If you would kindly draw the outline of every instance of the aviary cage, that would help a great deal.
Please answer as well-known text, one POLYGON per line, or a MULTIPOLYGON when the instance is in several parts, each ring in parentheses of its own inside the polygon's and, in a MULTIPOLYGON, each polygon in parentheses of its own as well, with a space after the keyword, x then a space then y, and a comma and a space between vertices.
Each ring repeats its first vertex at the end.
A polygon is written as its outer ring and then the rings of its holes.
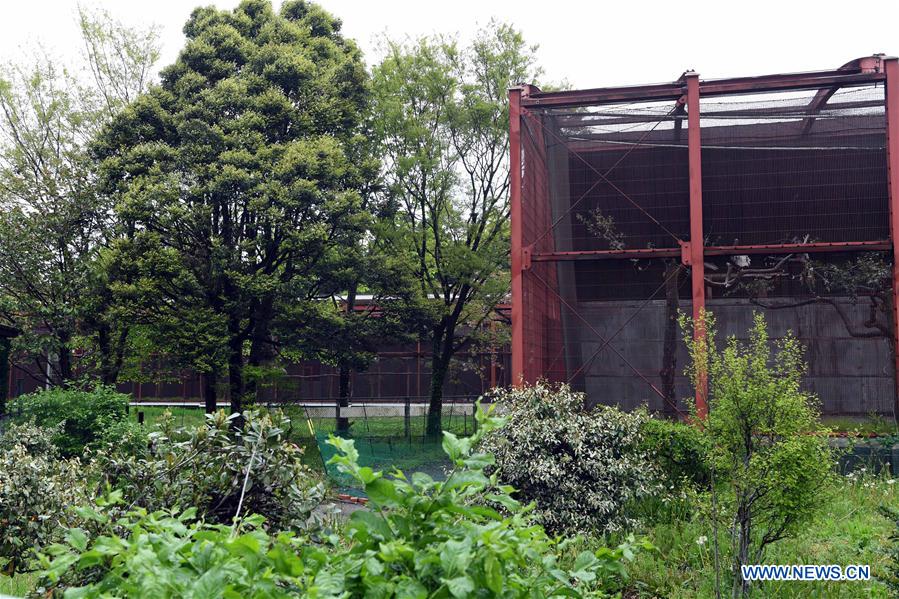
POLYGON ((692 393, 682 372, 687 353, 671 317, 682 309, 695 316, 702 306, 715 313, 721 334, 745 334, 755 311, 764 311, 774 338, 791 329, 807 347, 808 387, 821 398, 825 414, 890 413, 896 394, 896 241, 899 229, 899 71, 898 59, 878 55, 854 60, 836 70, 713 80, 688 71, 674 83, 545 93, 529 84, 510 90, 512 190, 512 377, 515 382, 541 379, 569 383, 595 401, 683 414, 682 398, 692 393), (845 281, 864 268, 872 269, 865 280, 845 281))

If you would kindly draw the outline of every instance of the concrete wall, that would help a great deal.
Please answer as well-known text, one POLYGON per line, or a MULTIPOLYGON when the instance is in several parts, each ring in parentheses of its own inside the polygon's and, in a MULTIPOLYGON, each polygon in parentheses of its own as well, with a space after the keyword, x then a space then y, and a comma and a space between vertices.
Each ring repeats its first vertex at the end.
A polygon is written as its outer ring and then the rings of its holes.
MULTIPOLYGON (((893 395, 892 357, 887 340, 850 337, 834 307, 824 304, 811 304, 800 307, 765 311, 771 337, 776 339, 791 329, 806 348, 808 368, 805 387, 821 399, 823 413, 837 415, 890 414, 893 395)), ((646 403, 651 410, 662 410, 662 401, 642 379, 610 348, 606 347, 599 352, 587 368, 583 386, 591 401, 633 408, 646 403)), ((648 303, 615 337, 610 345, 657 387, 661 387, 659 372, 662 363, 665 311, 664 299, 648 303)), ((637 301, 585 302, 579 304, 580 312, 603 337, 607 338, 620 328, 644 302, 637 301)), ((720 340, 733 334, 742 339, 751 325, 753 312, 761 309, 742 299, 714 299, 706 305, 716 316, 720 340)), ((682 372, 687 360, 686 347, 680 342, 677 357, 677 393, 679 398, 692 396, 692 390, 682 372)), ((579 344, 581 361, 588 361, 601 344, 598 339, 589 337, 581 330, 579 344)), ((860 329, 867 316, 867 305, 854 305, 847 299, 841 299, 847 312, 860 329)), ((681 309, 690 313, 690 302, 682 302, 681 309)))

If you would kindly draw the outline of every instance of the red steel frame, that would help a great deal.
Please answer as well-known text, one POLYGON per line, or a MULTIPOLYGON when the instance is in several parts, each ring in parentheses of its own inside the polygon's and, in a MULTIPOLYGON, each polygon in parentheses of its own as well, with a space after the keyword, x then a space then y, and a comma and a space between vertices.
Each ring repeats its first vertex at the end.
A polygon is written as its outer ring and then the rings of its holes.
MULTIPOLYGON (((689 205, 690 239, 684 261, 691 268, 692 313, 694 324, 694 336, 697 341, 705 338, 705 325, 703 321, 705 308, 704 241, 703 224, 702 187, 699 86, 699 75, 695 72, 687 72, 685 76, 687 84, 688 138, 689 176, 689 205)), ((695 406, 697 417, 703 420, 707 413, 707 381, 705 373, 697 372, 699 379, 695 393, 695 406)))
POLYGON ((519 87, 509 90, 510 138, 510 189, 511 285, 512 295, 511 310, 512 332, 512 383, 517 385, 523 382, 524 363, 523 328, 522 239, 521 180, 522 176, 521 145, 521 103, 523 88, 519 87))
MULTIPOLYGON (((509 92, 510 134, 510 164, 512 320, 512 382, 516 384, 524 383, 524 340, 522 294, 522 272, 529 269, 531 261, 681 257, 683 263, 691 268, 693 315, 697 319, 705 305, 704 257, 722 255, 812 253, 847 251, 893 251, 894 347, 899 348, 899 58, 876 55, 857 59, 835 70, 701 81, 697 73, 688 71, 675 83, 553 92, 542 92, 532 86, 513 87, 509 92), (890 240, 763 245, 703 246, 702 185, 699 98, 747 93, 834 88, 882 82, 886 90, 885 111, 886 115, 890 240), (531 247, 523 247, 521 194, 522 172, 521 147, 521 119, 530 108, 590 106, 630 101, 666 100, 687 104, 690 207, 690 242, 680 241, 681 248, 632 249, 534 253, 531 247)), ((697 389, 696 410, 701 419, 706 413, 705 391, 697 389)), ((896 369, 899 373, 899 350, 894 357, 896 369)), ((700 326, 694 333, 701 336, 705 333, 700 326)), ((895 393, 899 394, 899 376, 895 393)))
MULTIPOLYGON (((886 80, 885 112, 886 116, 888 183, 890 222, 890 236, 893 243, 893 284, 894 366, 899 374, 899 59, 892 57, 884 60, 884 68, 886 80)), ((897 376, 897 393, 899 393, 899 376, 897 376)))

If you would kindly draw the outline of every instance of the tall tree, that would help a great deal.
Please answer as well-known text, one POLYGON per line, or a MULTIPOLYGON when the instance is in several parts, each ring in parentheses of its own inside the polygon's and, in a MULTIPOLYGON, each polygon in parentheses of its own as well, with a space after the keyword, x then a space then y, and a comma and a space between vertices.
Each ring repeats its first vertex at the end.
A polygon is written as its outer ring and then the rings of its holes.
POLYGON ((128 28, 104 12, 79 12, 79 20, 86 45, 82 61, 69 68, 41 53, 31 65, 7 64, 0 74, 0 316, 24 332, 16 342, 16 349, 30 358, 47 383, 66 384, 74 378, 72 355, 74 346, 94 348, 103 382, 114 382, 124 342, 116 344, 112 338, 123 333, 109 317, 110 297, 101 254, 116 232, 108 198, 97 189, 95 171, 87 147, 94 132, 148 83, 152 65, 158 55, 155 31, 128 28), (119 67, 113 71, 101 56, 118 52, 123 48, 129 49, 118 58, 119 67))
POLYGON ((532 59, 535 48, 526 44, 521 34, 510 26, 493 22, 478 32, 471 44, 461 49, 455 39, 439 37, 422 38, 412 43, 387 42, 385 59, 374 69, 373 80, 377 135, 381 143, 388 189, 399 205, 390 242, 392 251, 407 257, 424 296, 431 301, 431 316, 425 332, 432 346, 428 434, 440 433, 444 385, 454 356, 464 342, 463 327, 479 327, 508 290, 509 192, 507 89, 521 81, 534 81, 539 74, 532 59))
POLYGON ((214 384, 220 367, 226 370, 232 411, 240 412, 244 398, 247 354, 269 342, 278 304, 307 301, 317 296, 325 278, 320 264, 333 256, 335 247, 354 244, 368 224, 367 214, 360 209, 360 193, 367 172, 350 159, 359 140, 357 132, 367 99, 367 78, 358 48, 340 34, 341 23, 312 2, 286 1, 277 14, 267 0, 246 0, 232 11, 197 8, 183 28, 188 40, 175 63, 162 71, 161 84, 139 98, 104 131, 96 144, 108 189, 119 196, 118 213, 134 233, 121 246, 121 256, 135 256, 134 247, 143 247, 141 263, 129 266, 141 275, 127 284, 132 289, 153 289, 154 305, 143 311, 150 326, 179 327, 202 326, 204 333, 197 344, 182 334, 182 353, 210 363, 209 376, 214 384), (207 353, 211 339, 220 339, 225 356, 222 362, 207 353))

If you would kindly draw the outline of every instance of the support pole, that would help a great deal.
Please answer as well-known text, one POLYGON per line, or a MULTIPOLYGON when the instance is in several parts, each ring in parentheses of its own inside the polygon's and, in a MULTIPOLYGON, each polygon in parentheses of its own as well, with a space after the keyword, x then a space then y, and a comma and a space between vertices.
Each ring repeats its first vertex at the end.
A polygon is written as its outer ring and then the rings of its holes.
MULTIPOLYGON (((700 321, 705 309, 704 248, 702 201, 702 185, 700 119, 699 74, 691 71, 685 74, 687 85, 688 141, 690 205, 690 228, 689 259, 691 271, 692 305, 692 314, 694 322, 694 339, 698 341, 705 338, 705 327, 700 321)), ((697 417, 701 420, 707 416, 707 380, 705 376, 700 376, 700 380, 696 381, 695 409, 697 417)))
POLYGON ((884 71, 886 76, 885 89, 886 145, 890 225, 890 235, 893 253, 892 281, 893 299, 893 317, 894 383, 895 384, 893 401, 895 418, 899 418, 899 60, 895 57, 883 58, 884 71))
POLYGON ((510 194, 511 260, 511 287, 512 291, 511 310, 512 332, 512 385, 517 386, 524 382, 523 292, 522 269, 522 231, 521 180, 522 171, 521 156, 521 107, 522 88, 511 88, 509 92, 510 142, 510 194))

